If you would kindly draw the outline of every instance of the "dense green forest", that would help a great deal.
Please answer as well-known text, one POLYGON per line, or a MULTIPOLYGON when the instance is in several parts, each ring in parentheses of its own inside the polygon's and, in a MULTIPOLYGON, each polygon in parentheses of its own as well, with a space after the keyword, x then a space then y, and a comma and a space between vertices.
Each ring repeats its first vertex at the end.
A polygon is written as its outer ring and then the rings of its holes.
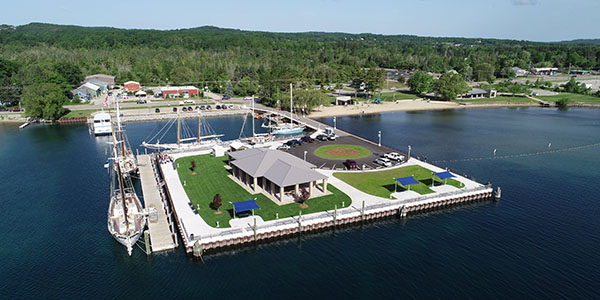
MULTIPOLYGON (((320 85, 352 82, 361 69, 373 68, 415 69, 424 71, 441 72, 454 69, 466 79, 488 80, 491 76, 506 77, 510 67, 551 66, 562 68, 573 67, 585 69, 600 69, 600 46, 593 43, 542 43, 510 40, 420 37, 415 36, 308 32, 304 33, 275 33, 246 31, 209 27, 175 30, 131 30, 101 27, 83 27, 33 23, 22 26, 0 26, 0 101, 11 104, 26 100, 29 92, 37 100, 49 95, 64 94, 78 84, 86 74, 103 73, 115 75, 117 82, 133 80, 146 84, 191 84, 208 87, 215 92, 224 92, 228 80, 233 83, 235 92, 239 94, 257 93, 268 99, 275 97, 291 83, 299 81, 320 85)), ((65 96, 59 101, 67 101, 65 96)))

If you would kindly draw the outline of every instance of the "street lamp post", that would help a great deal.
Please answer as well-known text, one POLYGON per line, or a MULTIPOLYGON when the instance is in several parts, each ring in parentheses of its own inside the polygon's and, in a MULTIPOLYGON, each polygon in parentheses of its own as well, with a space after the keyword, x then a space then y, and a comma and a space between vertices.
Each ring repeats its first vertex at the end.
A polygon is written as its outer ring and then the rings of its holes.
POLYGON ((407 161, 410 159, 411 147, 409 144, 408 149, 408 154, 407 161))
POLYGON ((306 159, 307 151, 304 151, 304 161, 306 161, 306 159))
POLYGON ((381 131, 378 131, 378 146, 381 147, 381 131))
POLYGON ((336 128, 336 117, 335 116, 333 117, 334 131, 336 128))

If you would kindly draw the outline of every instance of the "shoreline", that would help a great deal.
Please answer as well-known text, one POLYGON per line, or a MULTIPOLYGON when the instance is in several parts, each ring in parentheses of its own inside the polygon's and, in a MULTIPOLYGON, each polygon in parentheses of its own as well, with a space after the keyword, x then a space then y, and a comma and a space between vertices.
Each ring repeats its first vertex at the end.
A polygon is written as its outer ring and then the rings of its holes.
POLYGON ((428 101, 420 100, 401 100, 394 103, 372 104, 357 104, 349 106, 336 106, 324 107, 311 113, 307 117, 312 119, 315 118, 339 116, 348 116, 374 114, 387 112, 404 111, 418 111, 437 110, 452 109, 475 108, 489 108, 512 107, 539 107, 539 103, 487 103, 462 105, 455 102, 435 101, 428 101))

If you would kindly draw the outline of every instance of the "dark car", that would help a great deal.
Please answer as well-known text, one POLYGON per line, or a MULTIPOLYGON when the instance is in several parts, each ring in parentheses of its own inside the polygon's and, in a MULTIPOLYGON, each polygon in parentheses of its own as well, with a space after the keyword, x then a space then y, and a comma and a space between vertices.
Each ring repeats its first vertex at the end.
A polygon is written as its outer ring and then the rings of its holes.
POLYGON ((206 108, 207 110, 211 110, 212 109, 211 105, 207 105, 206 108))
POLYGON ((222 109, 224 110, 227 109, 227 105, 222 105, 221 108, 222 109))
POLYGON ((190 106, 187 108, 189 112, 192 112, 193 110, 194 109, 190 106))
POLYGON ((295 147, 296 145, 296 144, 295 140, 291 140, 287 141, 284 145, 286 145, 290 147, 295 147))
POLYGON ((177 112, 177 107, 173 107, 173 112, 177 112))
POLYGON ((320 141, 327 141, 328 139, 327 135, 321 134, 316 137, 316 139, 320 141))
POLYGON ((302 146, 303 141, 301 139, 298 139, 294 140, 295 144, 300 146, 301 144, 302 146))
POLYGON ((222 100, 228 100, 232 98, 228 96, 224 96, 223 95, 222 100))
POLYGON ((345 165, 347 169, 352 170, 358 169, 358 165, 355 160, 354 160, 349 159, 345 161, 344 164, 345 165))
POLYGON ((300 139, 304 142, 309 143, 313 143, 314 141, 314 139, 309 136, 304 136, 300 139))
POLYGON ((7 111, 7 109, 3 107, 0 107, 0 111, 7 111))
POLYGON ((148 102, 145 100, 139 100, 138 99, 137 104, 145 104, 148 102))
POLYGON ((187 111, 187 108, 186 107, 182 107, 182 111, 185 112, 187 111))
POLYGON ((220 105, 216 105, 215 109, 216 108, 217 109, 221 109, 221 106, 220 105))
POLYGON ((200 110, 205 110, 206 109, 205 105, 201 105, 200 108, 200 110))
POLYGON ((155 113, 160 113, 160 109, 158 108, 156 108, 155 111, 155 113))
POLYGON ((200 110, 200 106, 196 106, 195 109, 197 111, 199 111, 200 110))

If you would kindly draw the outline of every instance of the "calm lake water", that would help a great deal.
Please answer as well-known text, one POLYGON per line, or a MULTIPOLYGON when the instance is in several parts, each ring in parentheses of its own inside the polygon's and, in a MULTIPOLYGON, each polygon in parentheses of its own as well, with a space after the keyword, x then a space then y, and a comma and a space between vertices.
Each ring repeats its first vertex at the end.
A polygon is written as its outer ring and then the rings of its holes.
MULTIPOLYGON (((44 298, 77 299, 194 297, 201 299, 264 298, 501 298, 600 298, 600 239, 598 235, 600 228, 600 146, 534 156, 477 161, 443 162, 439 165, 502 188, 502 198, 498 203, 488 202, 409 217, 405 222, 394 219, 298 237, 206 256, 205 265, 188 258, 182 250, 148 257, 137 248, 132 257, 107 233, 106 224, 110 177, 102 165, 106 159, 107 139, 90 137, 86 126, 31 126, 21 131, 13 124, 0 124, 1 189, 0 194, 0 298, 44 298)), ((381 129, 383 144, 404 151, 411 145, 413 156, 427 156, 430 162, 491 156, 495 148, 498 155, 520 154, 554 149, 600 143, 600 109, 570 109, 566 111, 536 108, 493 108, 444 111, 388 113, 366 116, 336 118, 337 127, 375 141, 381 129)), ((164 123, 128 123, 126 130, 132 145, 138 145, 164 123)), ((243 117, 208 119, 213 128, 231 138, 239 137, 243 117)), ((333 125, 332 117, 320 120, 333 125)), ((250 135, 250 128, 246 125, 244 135, 250 135)), ((172 135, 163 142, 175 140, 172 135)))

